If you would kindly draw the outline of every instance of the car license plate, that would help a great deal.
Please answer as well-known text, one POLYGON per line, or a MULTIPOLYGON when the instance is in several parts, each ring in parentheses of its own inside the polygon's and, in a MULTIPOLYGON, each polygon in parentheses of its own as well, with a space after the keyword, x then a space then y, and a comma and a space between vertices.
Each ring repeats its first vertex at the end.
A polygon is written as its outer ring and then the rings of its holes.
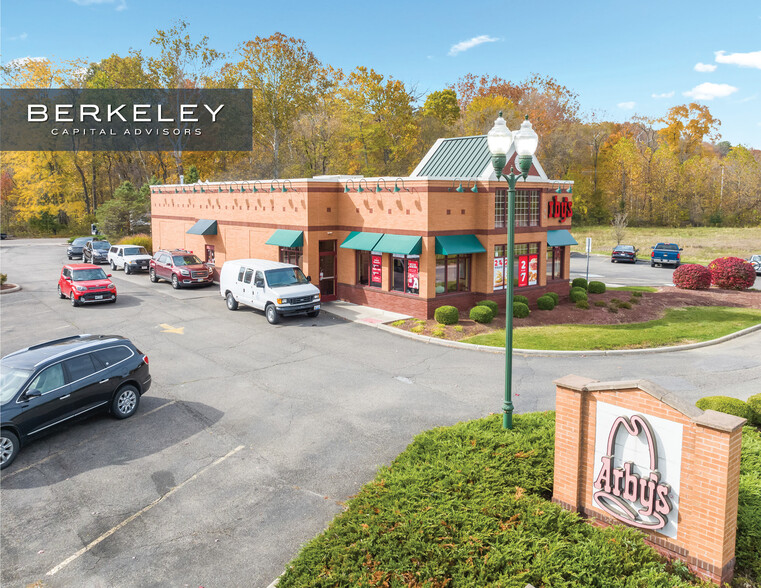
POLYGON ((314 306, 314 310, 318 310, 320 309, 320 305, 319 304, 314 306))
POLYGON ((97 300, 103 299, 103 295, 96 295, 95 298, 97 300))

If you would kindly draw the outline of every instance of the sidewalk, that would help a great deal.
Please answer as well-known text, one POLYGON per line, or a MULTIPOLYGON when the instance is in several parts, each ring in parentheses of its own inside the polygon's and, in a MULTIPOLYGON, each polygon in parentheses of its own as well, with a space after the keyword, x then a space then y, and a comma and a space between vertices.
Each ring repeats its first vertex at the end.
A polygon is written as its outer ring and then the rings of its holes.
POLYGON ((411 318, 410 316, 355 304, 343 301, 322 302, 321 307, 323 311, 340 317, 353 322, 361 323, 377 327, 385 323, 411 318))

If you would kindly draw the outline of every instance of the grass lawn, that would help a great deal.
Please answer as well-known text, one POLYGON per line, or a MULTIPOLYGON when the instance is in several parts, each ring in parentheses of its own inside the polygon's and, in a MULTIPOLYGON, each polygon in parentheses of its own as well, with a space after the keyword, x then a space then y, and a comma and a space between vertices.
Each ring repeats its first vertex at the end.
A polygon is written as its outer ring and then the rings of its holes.
MULTIPOLYGON (((622 526, 600 529, 551 502, 554 453, 554 412, 515 415, 513 432, 502 431, 500 415, 423 432, 387 467, 381 467, 375 479, 364 486, 326 531, 307 543, 279 580, 277 588, 353 586, 475 587, 493 586, 523 588, 527 585, 562 587, 656 587, 713 586, 696 581, 681 562, 669 564, 647 545, 638 531, 622 526)), ((754 587, 761 578, 761 554, 756 550, 761 532, 761 433, 748 426, 743 433, 736 571, 751 583, 734 585, 754 587)))
MULTIPOLYGON (((639 249, 638 258, 649 260, 652 246, 659 242, 671 242, 683 247, 682 263, 699 263, 705 265, 717 257, 734 256, 746 259, 751 255, 761 253, 761 227, 743 228, 692 227, 684 228, 653 227, 634 227, 626 229, 622 244, 633 245, 639 249)), ((592 237, 592 252, 609 255, 616 243, 612 230, 608 225, 598 227, 571 227, 571 232, 579 244, 571 248, 571 252, 584 253, 586 237, 592 237)))
MULTIPOLYGON (((574 350, 600 350, 659 347, 706 341, 714 339, 761 323, 761 310, 729 307, 686 307, 667 310, 664 318, 645 322, 614 325, 582 325, 566 324, 550 326, 516 328, 513 334, 513 347, 519 349, 574 350)), ((505 346, 505 333, 503 329, 486 334, 473 336, 463 340, 468 343, 500 347, 505 346)))

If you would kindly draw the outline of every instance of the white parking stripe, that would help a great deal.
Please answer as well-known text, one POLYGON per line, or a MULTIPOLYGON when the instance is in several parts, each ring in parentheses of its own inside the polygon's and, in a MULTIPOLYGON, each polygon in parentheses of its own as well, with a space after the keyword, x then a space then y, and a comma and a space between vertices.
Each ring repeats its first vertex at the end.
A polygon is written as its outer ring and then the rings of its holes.
POLYGON ((241 445, 231 451, 200 470, 195 474, 180 484, 172 488, 166 493, 106 532, 97 538, 68 558, 47 572, 46 576, 52 576, 116 532, 176 492, 211 468, 222 462, 245 447, 241 445))

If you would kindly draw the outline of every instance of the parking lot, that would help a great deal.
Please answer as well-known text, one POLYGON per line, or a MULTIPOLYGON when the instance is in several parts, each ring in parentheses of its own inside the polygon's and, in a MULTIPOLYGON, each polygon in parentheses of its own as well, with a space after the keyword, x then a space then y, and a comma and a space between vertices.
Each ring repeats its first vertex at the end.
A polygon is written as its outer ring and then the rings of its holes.
MULTIPOLYGON (((382 464, 388 464, 420 431, 500 411, 504 381, 504 356, 423 344, 322 313, 318 318, 292 317, 272 327, 261 313, 246 308, 230 313, 216 288, 174 291, 168 283, 151 284, 147 275, 113 274, 119 293, 118 303, 74 308, 56 295, 56 280, 65 259, 64 240, 4 241, 0 247, 2 270, 24 290, 2 296, 2 355, 42 341, 79 333, 113 333, 127 336, 149 356, 153 385, 135 416, 121 422, 104 415, 74 424, 27 446, 0 478, 2 586, 26 586, 38 581, 45 586, 269 586, 306 540, 320 532, 382 464)), ((548 410, 555 406, 552 379, 571 373, 602 379, 646 377, 682 395, 688 401, 722 390, 743 399, 756 391, 761 381, 760 338, 758 334, 716 348, 660 355, 612 358, 516 357, 513 364, 517 411, 548 410)))

